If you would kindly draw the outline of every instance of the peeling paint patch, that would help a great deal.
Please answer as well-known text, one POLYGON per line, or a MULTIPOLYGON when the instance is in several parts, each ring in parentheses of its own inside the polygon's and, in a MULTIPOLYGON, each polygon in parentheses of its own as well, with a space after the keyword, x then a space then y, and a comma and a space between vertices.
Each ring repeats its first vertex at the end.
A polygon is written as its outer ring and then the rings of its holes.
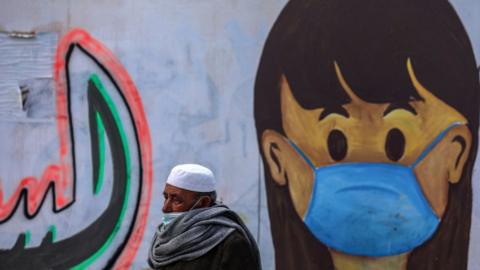
POLYGON ((38 119, 39 118, 51 118, 55 117, 54 84, 52 78, 35 78, 37 79, 32 79, 21 81, 20 84, 23 111, 26 113, 26 117, 38 119))
POLYGON ((40 117, 49 116, 54 109, 54 105, 46 97, 49 95, 46 89, 49 79, 51 88, 52 69, 55 49, 58 39, 57 33, 39 33, 33 38, 16 38, 12 37, 7 33, 0 33, 0 54, 2 57, 0 60, 0 120, 12 118, 40 117), (28 102, 28 96, 34 97, 28 102), (39 100, 40 104, 31 104, 39 100), (24 111, 24 105, 28 107, 24 111), (26 84, 29 87, 27 92, 26 84))

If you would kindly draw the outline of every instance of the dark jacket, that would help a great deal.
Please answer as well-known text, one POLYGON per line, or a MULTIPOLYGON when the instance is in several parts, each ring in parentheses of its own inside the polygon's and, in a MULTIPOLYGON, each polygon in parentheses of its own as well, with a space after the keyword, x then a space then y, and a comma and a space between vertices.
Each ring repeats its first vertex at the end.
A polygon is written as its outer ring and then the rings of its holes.
POLYGON ((258 270, 257 263, 255 259, 254 252, 250 246, 247 239, 242 234, 237 231, 235 231, 218 245, 204 255, 196 259, 189 261, 179 261, 157 269, 164 270, 239 270, 258 270))

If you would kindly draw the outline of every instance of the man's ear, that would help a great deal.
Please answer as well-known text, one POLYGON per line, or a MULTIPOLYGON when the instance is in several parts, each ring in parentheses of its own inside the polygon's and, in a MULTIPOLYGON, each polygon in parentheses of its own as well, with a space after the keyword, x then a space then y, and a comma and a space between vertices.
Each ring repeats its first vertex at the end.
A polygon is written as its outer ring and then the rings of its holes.
POLYGON ((462 125, 457 127, 456 127, 449 132, 449 139, 448 152, 449 156, 447 164, 447 168, 449 176, 449 182, 455 184, 453 183, 458 183, 462 175, 462 173, 470 152, 472 142, 471 133, 466 125, 462 125))
POLYGON ((199 202, 201 208, 207 207, 211 206, 213 202, 211 197, 209 196, 203 196, 199 199, 201 200, 200 203, 199 202))
POLYGON ((281 185, 285 185, 287 182, 287 178, 286 169, 287 159, 291 150, 291 147, 286 138, 277 132, 272 130, 265 130, 262 135, 261 143, 263 152, 269 168, 272 177, 277 184, 281 185))
POLYGON ((193 204, 194 205, 190 206, 190 209, 204 208, 212 206, 212 198, 209 196, 202 196, 194 198, 193 204))

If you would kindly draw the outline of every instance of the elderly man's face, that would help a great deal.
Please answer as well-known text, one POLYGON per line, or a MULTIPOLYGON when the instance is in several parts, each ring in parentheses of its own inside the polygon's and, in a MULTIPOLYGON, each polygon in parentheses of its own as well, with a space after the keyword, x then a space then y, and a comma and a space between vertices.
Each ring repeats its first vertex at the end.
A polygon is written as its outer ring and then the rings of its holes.
POLYGON ((162 209, 164 213, 179 212, 184 212, 190 210, 193 206, 200 207, 204 207, 204 203, 203 199, 207 197, 199 198, 198 193, 173 186, 169 184, 166 184, 163 192, 164 198, 164 204, 162 209), (202 200, 195 205, 199 199, 202 200))

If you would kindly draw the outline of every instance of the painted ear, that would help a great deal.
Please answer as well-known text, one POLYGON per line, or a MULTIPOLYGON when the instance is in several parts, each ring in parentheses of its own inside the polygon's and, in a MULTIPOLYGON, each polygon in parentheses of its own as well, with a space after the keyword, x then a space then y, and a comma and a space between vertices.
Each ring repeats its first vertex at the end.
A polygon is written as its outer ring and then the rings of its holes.
POLYGON ((448 146, 447 146, 449 154, 448 156, 447 167, 449 178, 449 183, 457 183, 459 182, 463 172, 463 169, 468 158, 470 152, 472 141, 471 134, 467 126, 464 125, 453 128, 449 135, 450 140, 448 146))
POLYGON ((264 130, 261 141, 263 153, 269 167, 271 175, 276 183, 280 185, 284 185, 289 181, 304 182, 306 178, 310 177, 312 172, 310 166, 300 154, 295 149, 289 142, 288 139, 279 133, 273 130, 264 130))
POLYGON ((454 184, 460 181, 463 171, 466 162, 470 151, 472 141, 470 131, 466 125, 462 125, 451 128, 446 135, 419 164, 415 168, 415 173, 425 195, 431 206, 439 217, 443 217, 448 201, 449 184, 454 184))
POLYGON ((305 159, 300 155, 284 136, 273 130, 267 130, 263 132, 261 141, 263 153, 264 156, 272 177, 276 184, 284 187, 288 182, 288 188, 296 211, 301 219, 304 216, 312 193, 313 185, 313 179, 314 175, 312 169, 305 159))
POLYGON ((269 168, 272 177, 275 182, 280 185, 285 185, 287 182, 287 167, 288 162, 291 162, 292 148, 288 142, 286 138, 277 132, 272 130, 265 130, 262 135, 262 149, 269 168))

